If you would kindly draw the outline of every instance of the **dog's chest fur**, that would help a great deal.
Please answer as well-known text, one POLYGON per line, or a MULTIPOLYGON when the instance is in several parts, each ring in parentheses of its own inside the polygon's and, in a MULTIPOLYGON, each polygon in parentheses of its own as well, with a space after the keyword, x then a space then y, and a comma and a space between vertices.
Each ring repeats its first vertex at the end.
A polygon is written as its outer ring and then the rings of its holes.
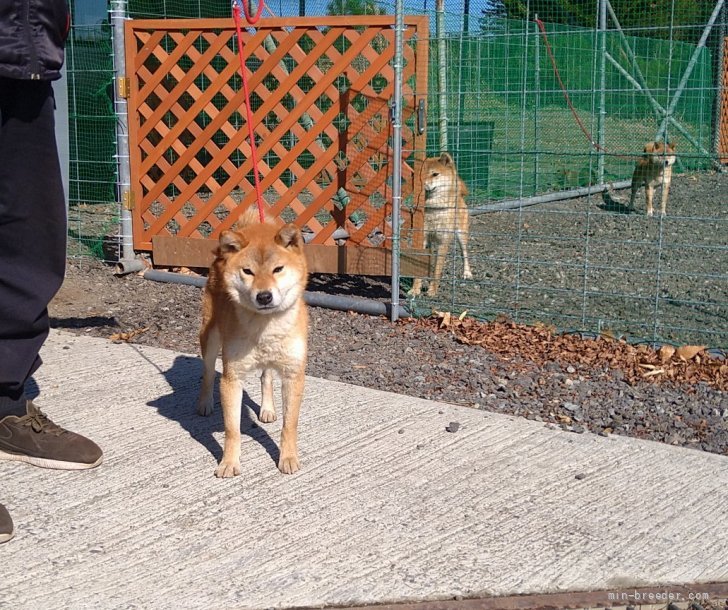
POLYGON ((286 370, 296 370, 305 362, 307 349, 306 314, 303 306, 299 302, 281 315, 271 315, 253 314, 241 308, 233 319, 229 319, 223 335, 223 352, 228 360, 237 368, 244 372, 260 368, 272 368, 279 371, 286 370))
POLYGON ((671 178, 672 170, 672 165, 665 166, 664 163, 656 163, 650 158, 646 159, 639 159, 636 165, 632 181, 641 186, 660 186, 663 182, 671 178))
MULTIPOLYGON (((458 229, 457 224, 457 209, 461 199, 459 191, 459 181, 456 179, 452 179, 445 184, 441 184, 427 195, 425 202, 425 229, 429 234, 451 231, 458 229)), ((430 237, 437 237, 435 234, 430 237)))

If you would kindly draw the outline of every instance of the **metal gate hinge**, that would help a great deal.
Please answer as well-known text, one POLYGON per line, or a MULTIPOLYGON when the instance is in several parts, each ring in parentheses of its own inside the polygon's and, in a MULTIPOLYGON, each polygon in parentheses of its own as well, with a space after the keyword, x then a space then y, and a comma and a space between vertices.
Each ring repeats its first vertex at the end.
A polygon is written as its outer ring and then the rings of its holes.
POLYGON ((119 76, 117 79, 117 86, 118 96, 124 99, 128 99, 130 92, 130 78, 123 76, 119 76))
POLYGON ((134 209, 135 205, 135 197, 133 191, 125 190, 122 195, 122 204, 123 208, 130 211, 134 209))

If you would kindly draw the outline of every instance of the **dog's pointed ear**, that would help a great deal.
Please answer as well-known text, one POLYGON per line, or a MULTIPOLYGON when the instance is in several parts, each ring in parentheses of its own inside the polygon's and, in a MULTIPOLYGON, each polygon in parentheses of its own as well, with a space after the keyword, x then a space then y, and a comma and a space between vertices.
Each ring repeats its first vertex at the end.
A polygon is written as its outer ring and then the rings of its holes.
POLYGON ((442 163, 445 165, 454 165, 454 161, 452 157, 449 153, 446 152, 441 154, 440 161, 442 163))
POLYGON ((643 150, 644 153, 650 153, 654 151, 655 149, 659 147, 659 143, 655 141, 656 142, 650 142, 646 144, 643 150))
POLYGON ((669 141, 671 142, 667 142, 667 146, 674 152, 675 151, 677 147, 677 143, 675 142, 669 141))
POLYGON ((302 234, 300 230, 296 225, 289 223, 280 228, 275 237, 275 242, 285 248, 301 248, 304 242, 302 234))
POLYGON ((242 234, 235 231, 227 230, 220 235, 218 247, 218 256, 225 256, 239 251, 247 245, 247 241, 242 234))

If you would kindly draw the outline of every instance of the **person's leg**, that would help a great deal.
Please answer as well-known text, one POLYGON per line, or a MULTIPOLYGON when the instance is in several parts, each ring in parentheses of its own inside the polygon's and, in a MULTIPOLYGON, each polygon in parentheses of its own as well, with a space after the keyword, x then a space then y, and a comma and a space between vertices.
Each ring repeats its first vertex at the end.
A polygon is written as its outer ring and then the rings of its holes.
POLYGON ((41 364, 39 351, 49 332, 48 305, 62 283, 65 269, 66 223, 65 201, 54 132, 54 102, 50 82, 0 79, 0 459, 22 461, 46 468, 73 469, 93 468, 102 462, 102 453, 99 447, 88 439, 57 426, 30 401, 25 401, 24 384, 41 364))
POLYGON ((40 365, 39 351, 48 334, 49 324, 47 306, 61 285, 65 271, 66 219, 65 201, 54 131, 54 102, 50 82, 0 79, 0 410, 0 416, 17 413, 18 406, 26 407, 23 398, 24 384, 40 365))

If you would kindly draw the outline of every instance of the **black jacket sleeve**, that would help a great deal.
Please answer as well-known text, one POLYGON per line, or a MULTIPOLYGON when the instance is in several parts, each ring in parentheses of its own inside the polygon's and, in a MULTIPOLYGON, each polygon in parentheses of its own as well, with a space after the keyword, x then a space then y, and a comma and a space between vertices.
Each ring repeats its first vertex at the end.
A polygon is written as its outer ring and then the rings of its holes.
POLYGON ((64 44, 70 28, 70 14, 66 0, 0 0, 0 78, 54 80, 60 78, 60 71, 64 58, 64 44))

